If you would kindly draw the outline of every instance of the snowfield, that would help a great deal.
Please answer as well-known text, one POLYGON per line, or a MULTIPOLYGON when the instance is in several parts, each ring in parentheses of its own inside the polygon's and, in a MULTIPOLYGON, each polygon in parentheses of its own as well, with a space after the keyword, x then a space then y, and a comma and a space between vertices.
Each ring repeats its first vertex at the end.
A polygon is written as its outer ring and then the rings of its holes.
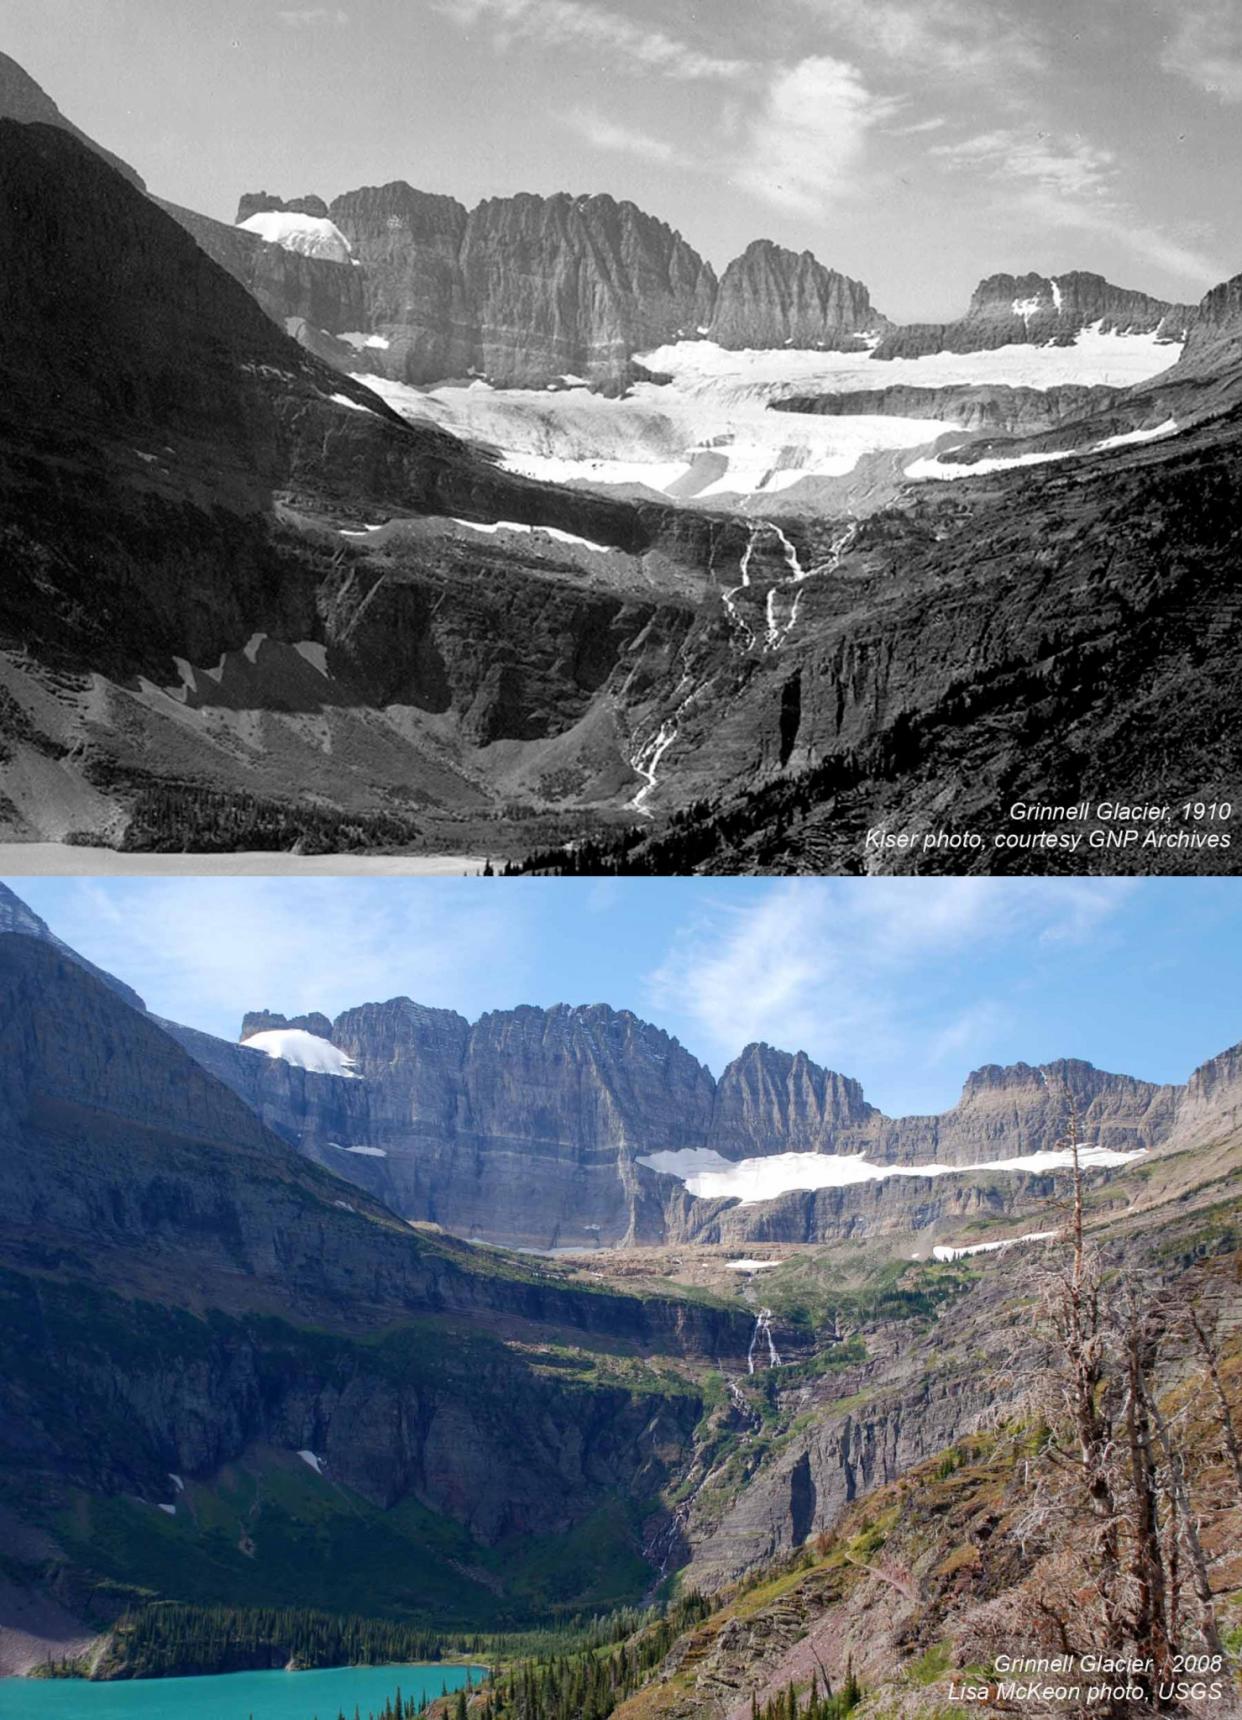
POLYGON ((1030 1233, 1024 1236, 997 1241, 957 1247, 946 1245, 937 1245, 933 1247, 933 1258, 938 1261, 949 1262, 972 1255, 1000 1251, 1011 1247, 1030 1242, 1050 1240, 1058 1235, 1057 1230, 1038 1233, 1030 1233))
POLYGON ((360 1079, 354 1060, 328 1041, 303 1029, 263 1030, 244 1040, 242 1047, 261 1051, 270 1057, 309 1071, 351 1079, 360 1079))
POLYGON ((575 545, 599 553, 613 553, 611 546, 598 543, 553 527, 506 521, 484 523, 454 519, 453 524, 474 532, 491 535, 501 532, 512 532, 545 535, 551 539, 570 545, 575 545))
MULTIPOLYGON (((683 341, 637 355, 638 364, 672 379, 668 384, 637 382, 621 400, 601 396, 568 377, 565 389, 494 389, 482 381, 423 390, 377 376, 355 376, 406 417, 434 423, 466 439, 496 447, 507 469, 538 480, 598 487, 639 486, 677 500, 700 501, 726 497, 760 500, 777 496, 805 479, 843 478, 854 472, 867 456, 930 449, 955 427, 942 421, 879 415, 837 418, 771 412, 771 402, 799 394, 876 391, 900 384, 926 388, 997 383, 1045 389, 1064 383, 1128 386, 1158 374, 1176 362, 1182 347, 1149 335, 1111 335, 1093 328, 1068 347, 1013 345, 990 351, 875 362, 866 351, 848 354, 794 349, 731 352, 707 341, 683 341)), ((921 462, 935 468, 906 475, 948 477, 982 472, 986 467, 956 468, 921 462)))
MULTIPOLYGON (((737 1199, 743 1207, 770 1200, 788 1192, 840 1187, 897 1176, 918 1177, 971 1174, 983 1171, 1043 1173, 1070 1167, 1073 1156, 1067 1151, 1041 1153, 965 1166, 928 1164, 909 1166, 875 1165, 861 1155, 791 1153, 729 1161, 712 1149, 699 1148, 668 1151, 638 1157, 637 1163, 656 1172, 676 1176, 693 1196, 711 1199, 737 1199)), ((1087 1148, 1078 1153, 1083 1167, 1103 1166, 1116 1167, 1142 1156, 1144 1150, 1117 1152, 1101 1148, 1087 1148)))
POLYGON ((352 249, 345 236, 330 219, 289 212, 273 211, 255 214, 239 224, 241 230, 254 233, 266 241, 306 256, 342 263, 352 263, 352 249))

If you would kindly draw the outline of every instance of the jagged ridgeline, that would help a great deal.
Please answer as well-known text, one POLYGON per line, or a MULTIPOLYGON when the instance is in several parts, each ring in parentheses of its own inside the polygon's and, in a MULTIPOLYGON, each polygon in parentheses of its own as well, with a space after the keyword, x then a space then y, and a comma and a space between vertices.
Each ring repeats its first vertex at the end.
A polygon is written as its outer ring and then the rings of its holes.
POLYGON ((978 1071, 954 1111, 939 1119, 885 1119, 850 1080, 757 1045, 717 1083, 674 1043, 625 1012, 525 1009, 467 1021, 400 1000, 338 1017, 252 1010, 239 1048, 155 1019, 125 984, 83 962, 9 893, 0 899, 0 1132, 0 1522, 6 1545, 0 1612, 0 1664, 112 1678, 418 1656, 494 1667, 469 1712, 499 1720, 556 1720, 577 1710, 644 1720, 763 1716, 840 1715, 862 1700, 992 1677, 1008 1644, 1081 1634, 1058 1600, 1096 1588, 1112 1611, 1089 1630, 1142 1644, 1155 1626, 1119 1601, 1144 1560, 1163 1571, 1167 1641, 1227 1655, 1242 1617, 1236 1546, 1239 1087, 1236 1053, 1212 1059, 1186 1087, 1159 1088, 1074 1063, 978 1071), (527 1232, 564 1208, 570 1182, 626 1227, 632 1211, 679 1215, 676 1239, 543 1256, 469 1244, 362 1185, 398 1155, 397 1119, 439 1170, 438 1201, 486 1171, 527 1232), (1111 1510, 1130 1525, 1136 1488, 1154 1485, 1156 1538, 1125 1528, 1111 1552, 1080 1532, 1082 1459, 1062 1465, 1066 1296, 1080 1272, 1092 1306, 1092 1451, 1107 1452, 1111 1510), (747 1202, 687 1186, 649 1130, 666 1111, 700 1167, 874 1164, 867 1183, 747 1202), (1054 1125, 1062 1131, 1059 1169, 1005 1171, 1006 1150, 1038 1167, 1054 1125), (1066 1238, 1066 1195, 1076 1188, 1085 1240, 1080 1258, 1066 1238), (293 1145, 293 1124, 332 1130, 313 1152, 293 1145), (6 1622, 13 1596, 39 1627, 16 1635, 6 1622), (746 1246, 715 1244, 727 1220, 748 1225, 746 1246), (385 1136, 343 1130, 388 1115, 385 1136), (995 1191, 1025 1173, 1021 1205, 995 1191), (1145 1430, 1135 1446, 1126 1430, 1141 1403, 1145 1430), (700 1202, 710 1240, 690 1243, 700 1202))
POLYGON ((234 226, 162 205, 70 124, 18 66, 0 60, 0 189, 3 195, 0 470, 11 505, 0 538, 10 576, 0 592, 0 835, 139 851, 406 851, 555 872, 958 870, 1232 870, 1240 849, 1206 829, 1149 830, 1135 854, 1081 848, 867 855, 867 832, 895 827, 989 831, 1012 802, 1093 803, 1136 781, 1154 801, 1239 804, 1234 603, 1242 353, 1236 280, 1186 308, 1081 271, 990 276, 954 323, 895 329, 852 274, 760 240, 716 275, 684 239, 654 216, 602 195, 494 198, 471 210, 398 181, 326 198, 251 195, 234 226), (92 545, 91 604, 80 602, 82 543, 92 545), (1161 711, 1160 749, 1143 713, 1161 711))

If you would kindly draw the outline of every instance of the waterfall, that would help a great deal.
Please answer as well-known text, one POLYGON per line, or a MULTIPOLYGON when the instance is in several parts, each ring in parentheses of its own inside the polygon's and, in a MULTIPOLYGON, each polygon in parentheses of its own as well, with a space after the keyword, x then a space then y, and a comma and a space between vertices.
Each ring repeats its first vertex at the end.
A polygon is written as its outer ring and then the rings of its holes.
POLYGON ((654 816, 647 810, 646 802, 657 786, 657 776, 659 765, 664 755, 676 739, 678 731, 675 720, 669 720, 662 724, 656 736, 645 744, 631 761, 631 766, 638 774, 646 779, 645 784, 630 801, 630 808, 645 817, 654 816))
POLYGON ((761 1336, 766 1340, 768 1352, 768 1360, 766 1364, 761 1362, 761 1366, 781 1366, 781 1358, 775 1346, 770 1324, 772 1309, 764 1307, 758 1311, 748 1350, 747 1359, 748 1374, 754 1375, 755 1369, 755 1350, 761 1336))

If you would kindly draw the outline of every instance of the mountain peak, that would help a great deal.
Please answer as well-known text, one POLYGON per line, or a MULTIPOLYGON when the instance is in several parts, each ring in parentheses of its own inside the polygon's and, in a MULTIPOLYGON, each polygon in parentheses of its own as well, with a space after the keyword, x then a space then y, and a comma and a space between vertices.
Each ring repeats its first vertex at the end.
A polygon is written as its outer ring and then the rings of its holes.
POLYGON ((122 981, 89 961, 51 931, 46 922, 7 886, 0 884, 0 935, 9 934, 25 936, 49 945, 62 955, 103 983, 132 1008, 145 1013, 146 1005, 138 993, 122 981))
POLYGON ((145 182, 129 164, 96 142, 62 114, 55 102, 17 61, 0 51, 0 119, 10 119, 23 123, 42 123, 55 126, 71 134, 97 154, 139 190, 146 190, 145 182))

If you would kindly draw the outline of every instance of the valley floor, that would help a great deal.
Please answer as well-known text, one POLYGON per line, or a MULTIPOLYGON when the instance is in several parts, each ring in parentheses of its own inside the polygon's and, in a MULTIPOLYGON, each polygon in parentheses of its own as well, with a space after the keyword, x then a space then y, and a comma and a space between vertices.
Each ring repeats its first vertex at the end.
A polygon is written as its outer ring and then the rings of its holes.
POLYGON ((278 852, 247 852, 216 854, 122 852, 107 848, 55 843, 0 843, 0 869, 12 876, 141 875, 188 876, 260 876, 275 872, 290 876, 466 876, 482 874, 488 859, 475 855, 395 855, 329 854, 301 855, 278 852))

